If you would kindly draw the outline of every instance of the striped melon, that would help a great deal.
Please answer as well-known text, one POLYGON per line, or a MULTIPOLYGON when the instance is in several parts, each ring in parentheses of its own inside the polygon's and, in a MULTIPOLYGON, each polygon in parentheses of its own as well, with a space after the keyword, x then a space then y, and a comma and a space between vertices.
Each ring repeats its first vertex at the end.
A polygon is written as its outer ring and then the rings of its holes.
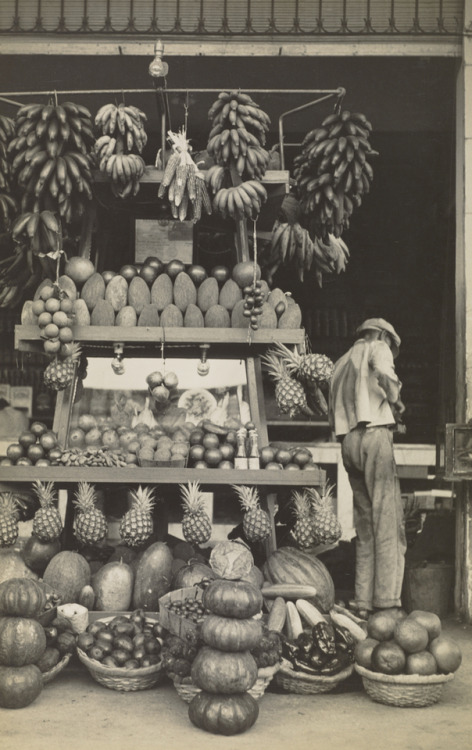
POLYGON ((264 577, 269 583, 278 584, 306 584, 316 587, 318 594, 311 601, 324 612, 329 612, 334 603, 335 597, 334 583, 326 566, 316 557, 292 547, 283 547, 270 554, 263 568, 264 577))

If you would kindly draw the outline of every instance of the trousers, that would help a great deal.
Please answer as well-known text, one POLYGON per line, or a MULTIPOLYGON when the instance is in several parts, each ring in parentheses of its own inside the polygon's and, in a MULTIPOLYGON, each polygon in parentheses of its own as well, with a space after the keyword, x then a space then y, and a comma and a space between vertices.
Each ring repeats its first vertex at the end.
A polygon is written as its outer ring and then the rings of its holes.
POLYGON ((357 536, 356 543, 355 598, 358 609, 401 607, 401 593, 405 564, 406 540, 403 508, 393 448, 393 434, 389 428, 382 426, 369 428, 358 426, 346 435, 342 442, 342 459, 347 472, 353 493, 354 521, 357 536))

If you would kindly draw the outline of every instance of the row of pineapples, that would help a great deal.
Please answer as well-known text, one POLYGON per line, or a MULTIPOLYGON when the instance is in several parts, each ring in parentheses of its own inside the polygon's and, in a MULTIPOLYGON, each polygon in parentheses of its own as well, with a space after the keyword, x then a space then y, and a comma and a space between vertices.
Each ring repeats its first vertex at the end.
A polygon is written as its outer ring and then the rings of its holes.
MULTIPOLYGON (((295 522, 291 531, 295 544, 301 548, 336 542, 341 537, 341 527, 332 507, 332 486, 326 485, 320 493, 314 488, 306 488, 302 491, 294 491, 292 496, 295 516, 295 522)), ((86 482, 79 482, 74 501, 75 514, 73 526, 74 535, 82 545, 93 545, 107 537, 108 527, 106 516, 97 506, 97 494, 94 486, 86 482)), ((119 531, 122 542, 132 547, 142 546, 153 534, 153 511, 155 500, 152 489, 140 486, 131 492, 132 506, 121 519, 119 531)), ((205 498, 198 481, 180 486, 183 507, 182 532, 186 541, 198 545, 209 542, 212 532, 212 522, 205 509, 205 498)), ((53 483, 36 481, 33 487, 41 505, 34 517, 32 532, 42 542, 52 542, 59 538, 63 528, 62 520, 56 504, 56 497, 53 483)), ((246 539, 252 543, 266 540, 271 532, 271 523, 268 513, 261 508, 258 488, 233 485, 243 510, 243 529, 246 539)), ((0 546, 12 546, 18 537, 18 505, 14 495, 10 491, 0 494, 0 546)))
POLYGON ((332 361, 327 355, 307 352, 299 352, 295 347, 293 351, 280 342, 275 342, 265 355, 261 356, 261 360, 269 376, 275 381, 275 397, 277 406, 280 412, 293 418, 301 414, 311 415, 328 413, 328 407, 322 388, 328 386, 335 366, 332 361))

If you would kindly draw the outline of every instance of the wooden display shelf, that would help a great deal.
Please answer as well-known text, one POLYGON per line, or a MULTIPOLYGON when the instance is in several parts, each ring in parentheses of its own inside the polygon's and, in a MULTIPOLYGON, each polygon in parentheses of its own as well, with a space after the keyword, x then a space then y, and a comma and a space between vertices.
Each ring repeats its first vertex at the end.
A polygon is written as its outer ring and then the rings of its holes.
POLYGON ((83 481, 110 484, 143 484, 166 485, 197 481, 203 486, 209 486, 239 484, 271 487, 310 486, 317 486, 325 482, 326 474, 322 469, 292 471, 278 470, 244 470, 230 469, 226 470, 210 469, 142 467, 133 467, 127 468, 85 466, 81 467, 59 466, 46 467, 26 466, 2 466, 1 475, 2 483, 14 482, 53 481, 63 485, 83 481))
MULTIPOLYGON (((252 332, 248 340, 248 329, 230 328, 172 328, 135 326, 131 327, 109 326, 74 326, 74 332, 75 340, 82 343, 99 344, 121 343, 126 344, 145 344, 149 346, 154 346, 162 342, 169 343, 195 344, 242 345, 249 347, 255 345, 267 346, 277 341, 287 344, 302 344, 305 337, 305 329, 262 329, 252 332)), ((41 333, 39 327, 34 325, 15 325, 15 348, 21 351, 37 351, 37 342, 42 342, 41 333)))
MULTIPOLYGON (((267 170, 261 182, 266 185, 284 184, 289 185, 290 174, 288 170, 267 170)), ((151 165, 146 165, 144 173, 140 179, 140 183, 150 183, 157 184, 162 181, 163 171, 151 165)), ((110 177, 99 170, 94 170, 92 174, 94 182, 111 182, 110 177)))

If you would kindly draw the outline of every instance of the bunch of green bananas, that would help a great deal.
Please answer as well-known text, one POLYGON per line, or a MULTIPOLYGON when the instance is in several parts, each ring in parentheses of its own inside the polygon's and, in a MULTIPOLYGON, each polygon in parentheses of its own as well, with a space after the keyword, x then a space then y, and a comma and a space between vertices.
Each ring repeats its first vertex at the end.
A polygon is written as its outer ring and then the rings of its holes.
POLYGON ((349 228, 349 221, 355 207, 359 207, 362 202, 362 196, 369 192, 374 173, 369 159, 379 153, 372 149, 369 140, 372 126, 363 114, 346 111, 336 111, 324 119, 320 127, 310 131, 303 140, 301 153, 294 160, 295 167, 294 174, 302 211, 308 218, 310 235, 326 239, 330 233, 339 238, 344 230, 349 228))
POLYGON ((228 187, 221 187, 215 194, 213 200, 213 208, 225 218, 231 218, 235 220, 240 220, 246 217, 256 219, 260 211, 262 203, 266 202, 267 198, 267 192, 262 183, 256 180, 248 180, 239 184, 228 187))
POLYGON ((5 231, 9 231, 12 219, 18 211, 18 205, 12 194, 11 168, 7 158, 7 152, 8 144, 15 134, 14 121, 8 117, 0 115, 0 221, 2 226, 5 231))
POLYGON ((173 217, 185 222, 188 216, 194 223, 200 220, 203 208, 207 214, 212 214, 212 207, 204 175, 197 167, 191 156, 191 148, 185 133, 182 129, 178 134, 168 130, 168 139, 172 145, 172 152, 168 159, 158 191, 158 197, 163 198, 166 194, 170 204, 173 217))
POLYGON ((72 102, 61 104, 32 104, 23 106, 18 110, 15 122, 15 137, 10 142, 8 149, 12 165, 12 174, 22 194, 21 212, 48 210, 59 213, 66 224, 83 216, 86 202, 92 199, 91 148, 95 140, 92 129, 91 115, 87 108, 72 102))
POLYGON ((95 145, 95 152, 98 159, 100 171, 108 176, 111 180, 111 188, 114 195, 123 199, 130 196, 136 196, 140 187, 140 179, 144 173, 145 163, 140 155, 147 142, 147 135, 144 128, 144 123, 147 119, 146 114, 136 107, 122 103, 118 105, 110 103, 100 107, 95 117, 95 125, 102 132, 95 145))
POLYGON ((229 167, 233 165, 242 179, 262 179, 269 163, 269 153, 264 147, 266 140, 266 134, 269 130, 270 118, 250 96, 240 91, 221 92, 209 110, 208 117, 212 121, 212 125, 207 146, 207 151, 217 164, 229 167))

